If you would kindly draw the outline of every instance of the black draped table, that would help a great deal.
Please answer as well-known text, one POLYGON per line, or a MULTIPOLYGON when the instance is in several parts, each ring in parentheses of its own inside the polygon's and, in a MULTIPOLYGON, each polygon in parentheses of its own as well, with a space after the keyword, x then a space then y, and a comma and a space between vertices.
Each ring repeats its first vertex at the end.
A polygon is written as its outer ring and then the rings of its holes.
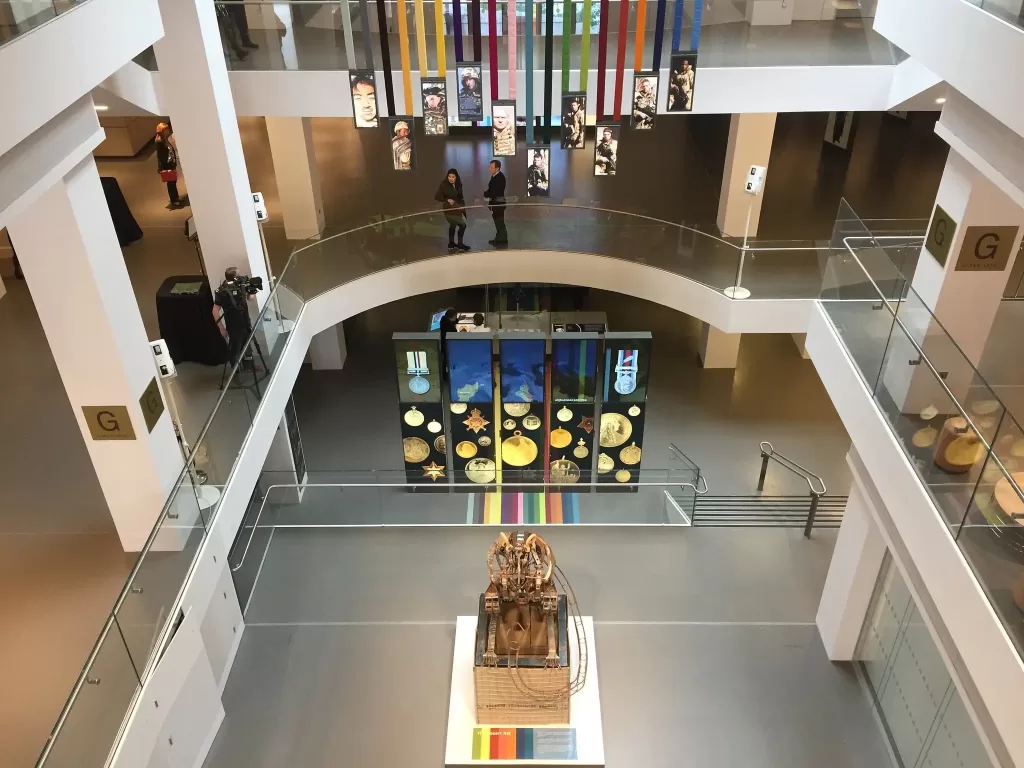
POLYGON ((156 297, 158 323, 161 335, 175 364, 186 362, 195 362, 208 365, 220 365, 226 361, 228 353, 227 346, 215 322, 212 312, 213 298, 208 280, 202 275, 185 275, 168 277, 159 288, 156 297))

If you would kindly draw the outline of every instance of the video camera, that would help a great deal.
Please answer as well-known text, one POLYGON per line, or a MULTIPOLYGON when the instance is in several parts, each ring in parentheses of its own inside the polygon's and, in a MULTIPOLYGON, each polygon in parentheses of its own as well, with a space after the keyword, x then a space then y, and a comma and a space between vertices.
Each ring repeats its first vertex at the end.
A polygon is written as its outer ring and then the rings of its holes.
POLYGON ((225 272, 225 278, 217 290, 219 295, 217 303, 223 307, 228 302, 220 298, 229 299, 235 308, 244 308, 248 297, 254 295, 264 287, 262 277, 253 277, 237 274, 233 267, 225 272))

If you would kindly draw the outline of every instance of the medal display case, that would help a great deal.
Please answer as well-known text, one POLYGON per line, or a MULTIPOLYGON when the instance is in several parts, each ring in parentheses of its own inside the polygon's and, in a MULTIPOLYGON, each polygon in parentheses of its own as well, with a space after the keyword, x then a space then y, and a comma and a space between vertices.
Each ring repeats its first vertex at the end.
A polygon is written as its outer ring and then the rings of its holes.
POLYGON ((402 441, 402 452, 407 482, 417 484, 445 484, 448 473, 447 444, 441 385, 440 335, 436 332, 422 333, 397 333, 393 335, 402 441))
POLYGON ((546 481, 555 484, 574 484, 582 486, 592 481, 596 431, 595 426, 595 402, 597 386, 598 333, 572 333, 553 336, 551 340, 551 361, 549 407, 549 422, 552 426, 549 437, 549 450, 546 481))
MULTIPOLYGON (((614 486, 639 481, 647 403, 647 394, 652 341, 650 332, 632 332, 628 333, 606 333, 603 364, 602 409, 597 430, 598 436, 597 479, 599 483, 614 486)), ((623 486, 623 490, 639 490, 634 486, 623 486)))
POLYGON ((496 481, 496 422, 494 402, 493 337, 490 333, 462 333, 449 335, 446 341, 449 376, 449 412, 453 475, 456 483, 488 484, 496 481))
POLYGON ((494 410, 497 424, 498 462, 499 479, 505 482, 544 482, 548 439, 546 431, 545 387, 547 371, 545 334, 498 333, 500 393, 501 408, 494 410))

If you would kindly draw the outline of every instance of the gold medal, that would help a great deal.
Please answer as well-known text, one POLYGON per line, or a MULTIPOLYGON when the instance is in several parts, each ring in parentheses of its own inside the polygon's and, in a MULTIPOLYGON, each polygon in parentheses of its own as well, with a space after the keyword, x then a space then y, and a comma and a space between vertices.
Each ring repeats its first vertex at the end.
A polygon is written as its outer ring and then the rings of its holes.
POLYGON ((435 450, 441 453, 446 453, 446 439, 445 435, 441 435, 436 438, 434 442, 434 446, 435 450))
POLYGON ((513 435, 502 442, 501 451, 502 462, 515 467, 523 467, 532 463, 538 455, 538 448, 534 441, 517 430, 513 435))
POLYGON ((482 447, 487 447, 491 445, 491 439, 488 435, 483 435, 477 440, 478 444, 482 447))
POLYGON ((614 467, 614 460, 608 454, 601 452, 598 458, 598 474, 604 474, 610 472, 614 467))
POLYGON ((631 473, 627 470, 623 469, 616 472, 614 477, 616 481, 620 483, 624 483, 628 482, 631 478, 631 473))
POLYGON ((529 430, 534 430, 539 429, 542 423, 539 417, 531 414, 526 416, 523 420, 523 427, 529 430))
POLYGON ((516 422, 512 419, 506 419, 502 424, 503 428, 507 430, 514 430, 516 427, 516 422))
POLYGON ((580 439, 577 445, 573 451, 574 456, 581 459, 586 458, 589 454, 589 450, 585 443, 584 439, 580 439))
POLYGON ((603 447, 612 448, 620 446, 628 440, 632 432, 632 424, 624 415, 616 413, 605 413, 601 415, 599 444, 603 447))
POLYGON ((931 427, 926 427, 916 431, 912 437, 912 442, 915 447, 928 447, 934 444, 939 431, 931 427))
POLYGON ((505 403, 503 406, 504 410, 509 416, 518 417, 522 417, 529 413, 530 407, 530 403, 511 402, 513 403, 505 403))
POLYGON ((495 462, 487 458, 473 458, 467 463, 465 471, 466 477, 472 482, 480 484, 491 483, 496 477, 495 462))
POLYGON ((435 420, 431 420, 427 425, 427 430, 432 433, 436 434, 442 431, 442 426, 439 422, 435 420))
POLYGON ((626 465, 635 465, 640 463, 641 459, 641 450, 635 442, 620 451, 619 457, 621 462, 626 465))
POLYGON ((413 427, 417 427, 423 424, 425 419, 423 413, 418 410, 414 405, 411 409, 404 414, 403 418, 406 424, 413 427))
POLYGON ((483 418, 479 409, 474 408, 470 413, 470 416, 462 422, 467 428, 475 433, 478 433, 484 429, 490 422, 483 418))
POLYGON ((445 476, 444 471, 444 466, 438 465, 433 461, 428 465, 423 465, 424 473, 424 477, 430 477, 434 481, 445 476))
POLYGON ((628 410, 628 414, 633 417, 639 416, 642 410, 636 405, 632 405, 628 410))
POLYGON ((426 459, 430 453, 430 447, 425 441, 417 437, 408 437, 403 439, 403 448, 404 458, 407 463, 418 463, 426 459))
POLYGON ((467 404, 463 402, 453 402, 450 406, 450 410, 452 414, 460 415, 466 412, 468 408, 467 404))
POLYGON ((571 410, 567 407, 564 406, 558 410, 556 414, 557 419, 562 422, 567 422, 573 418, 573 414, 571 410))
POLYGON ((572 443, 572 434, 568 431, 560 427, 550 432, 550 443, 552 447, 560 449, 566 447, 572 443))
POLYGON ((476 444, 469 441, 463 441, 456 444, 455 451, 458 456, 468 459, 474 457, 477 453, 478 450, 476 444))
POLYGON ((550 482, 556 484, 569 484, 578 482, 580 478, 580 469, 573 461, 563 458, 551 462, 550 467, 550 482))

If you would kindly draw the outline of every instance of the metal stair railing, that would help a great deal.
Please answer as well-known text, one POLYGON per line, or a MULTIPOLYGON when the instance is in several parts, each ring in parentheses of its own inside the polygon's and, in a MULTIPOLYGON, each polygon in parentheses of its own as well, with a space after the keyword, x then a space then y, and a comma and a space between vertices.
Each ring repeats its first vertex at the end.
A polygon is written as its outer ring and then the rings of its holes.
POLYGON ((774 461, 786 469, 803 478, 807 483, 810 496, 810 505, 804 529, 804 537, 809 538, 821 496, 825 495, 827 490, 822 478, 796 462, 776 452, 771 443, 766 441, 761 441, 760 447, 762 462, 757 487, 758 493, 763 491, 769 462, 774 461), (820 490, 814 484, 816 483, 820 490))

